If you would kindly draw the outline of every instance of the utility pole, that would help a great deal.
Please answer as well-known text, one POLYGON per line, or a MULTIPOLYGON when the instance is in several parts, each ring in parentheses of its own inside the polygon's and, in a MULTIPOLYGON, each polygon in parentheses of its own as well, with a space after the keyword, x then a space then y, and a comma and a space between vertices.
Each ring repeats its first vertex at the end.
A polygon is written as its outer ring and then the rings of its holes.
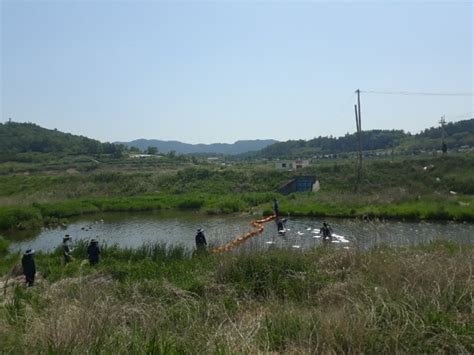
POLYGON ((441 126, 442 138, 442 150, 443 154, 447 152, 447 145, 445 142, 445 128, 444 128, 446 123, 444 114, 441 118, 439 122, 441 126))
POLYGON ((357 97, 357 105, 354 105, 355 112, 356 124, 358 140, 358 161, 357 178, 357 182, 356 191, 357 189, 358 191, 361 180, 362 170, 362 140, 361 117, 360 94, 360 89, 356 89, 357 97))

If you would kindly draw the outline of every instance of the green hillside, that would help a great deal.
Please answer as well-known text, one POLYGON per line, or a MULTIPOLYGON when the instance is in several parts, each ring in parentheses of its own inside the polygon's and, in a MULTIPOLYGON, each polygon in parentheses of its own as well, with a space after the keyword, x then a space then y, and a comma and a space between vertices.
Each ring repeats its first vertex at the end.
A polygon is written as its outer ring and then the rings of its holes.
MULTIPOLYGON (((353 152, 357 150, 358 142, 357 134, 353 133, 340 137, 318 137, 307 141, 303 140, 292 140, 285 142, 276 143, 265 148, 258 152, 251 154, 243 155, 243 157, 250 158, 265 158, 269 159, 280 158, 285 158, 310 157, 329 154, 343 154, 353 152)), ((442 135, 441 128, 429 128, 418 134, 414 135, 405 132, 401 130, 371 130, 362 132, 362 144, 364 152, 373 152, 379 150, 388 150, 403 154, 408 154, 417 153, 424 150, 441 150, 441 137, 442 135)), ((474 119, 470 119, 453 123, 448 123, 445 128, 446 134, 446 142, 449 149, 458 149, 465 146, 474 147, 474 119)))
POLYGON ((44 128, 32 123, 5 122, 4 124, 0 123, 0 154, 1 160, 13 160, 17 153, 63 153, 75 155, 80 154, 94 155, 99 154, 116 154, 125 148, 121 146, 109 143, 104 143, 85 137, 61 132, 56 129, 52 130, 44 128))

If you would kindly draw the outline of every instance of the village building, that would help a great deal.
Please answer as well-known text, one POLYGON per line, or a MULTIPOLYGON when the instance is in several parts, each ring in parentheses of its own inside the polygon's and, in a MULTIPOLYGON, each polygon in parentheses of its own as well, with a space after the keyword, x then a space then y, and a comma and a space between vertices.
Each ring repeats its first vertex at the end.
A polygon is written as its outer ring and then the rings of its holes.
POLYGON ((299 160, 284 160, 278 161, 274 164, 276 169, 285 170, 294 170, 302 168, 309 166, 310 162, 309 160, 297 159, 299 160))
POLYGON ((295 192, 315 192, 319 190, 320 186, 318 181, 315 176, 300 176, 292 179, 283 184, 279 187, 277 191, 282 194, 285 195, 295 192))

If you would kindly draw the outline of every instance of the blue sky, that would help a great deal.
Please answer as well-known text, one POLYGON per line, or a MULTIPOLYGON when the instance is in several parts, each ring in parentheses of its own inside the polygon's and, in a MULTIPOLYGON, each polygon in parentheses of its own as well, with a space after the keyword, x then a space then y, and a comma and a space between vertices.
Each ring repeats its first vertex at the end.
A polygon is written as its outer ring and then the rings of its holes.
MULTIPOLYGON (((471 1, 335 2, 158 2, 74 1, 3 1, 1 5, 1 120, 25 121, 106 141, 126 141, 141 138, 176 140, 191 143, 233 142, 240 139, 309 139, 322 135, 338 136, 355 130, 354 107, 356 89, 369 90, 431 92, 473 92, 473 5, 471 1)), ((362 129, 402 129, 413 132, 435 125, 442 114, 454 121, 474 116, 473 97, 401 96, 362 94, 362 129)))

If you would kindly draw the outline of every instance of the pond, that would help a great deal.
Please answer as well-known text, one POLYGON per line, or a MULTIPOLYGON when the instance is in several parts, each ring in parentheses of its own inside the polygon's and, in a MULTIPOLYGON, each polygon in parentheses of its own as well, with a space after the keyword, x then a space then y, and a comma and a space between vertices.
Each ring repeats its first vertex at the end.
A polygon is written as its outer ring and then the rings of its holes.
MULTIPOLYGON (((256 217, 241 215, 210 216, 195 213, 171 212, 141 213, 123 213, 91 215, 72 221, 64 228, 45 228, 34 234, 25 234, 19 233, 7 234, 7 238, 12 241, 11 251, 22 251, 32 248, 38 251, 49 251, 60 245, 65 234, 71 235, 74 241, 96 238, 102 243, 111 244, 134 248, 149 242, 161 242, 170 245, 181 245, 189 249, 194 248, 194 239, 197 228, 203 228, 209 244, 218 246, 254 230, 250 223, 256 217)), ((334 233, 333 245, 338 247, 367 249, 382 244, 393 246, 414 245, 426 243, 436 240, 450 240, 460 243, 474 243, 474 224, 465 223, 413 222, 392 221, 386 222, 366 222, 352 219, 290 218, 286 223, 287 231, 285 235, 279 235, 274 221, 266 223, 264 233, 250 239, 237 248, 268 248, 274 246, 286 248, 307 249, 323 243, 318 232, 324 220, 328 222, 334 233)))

